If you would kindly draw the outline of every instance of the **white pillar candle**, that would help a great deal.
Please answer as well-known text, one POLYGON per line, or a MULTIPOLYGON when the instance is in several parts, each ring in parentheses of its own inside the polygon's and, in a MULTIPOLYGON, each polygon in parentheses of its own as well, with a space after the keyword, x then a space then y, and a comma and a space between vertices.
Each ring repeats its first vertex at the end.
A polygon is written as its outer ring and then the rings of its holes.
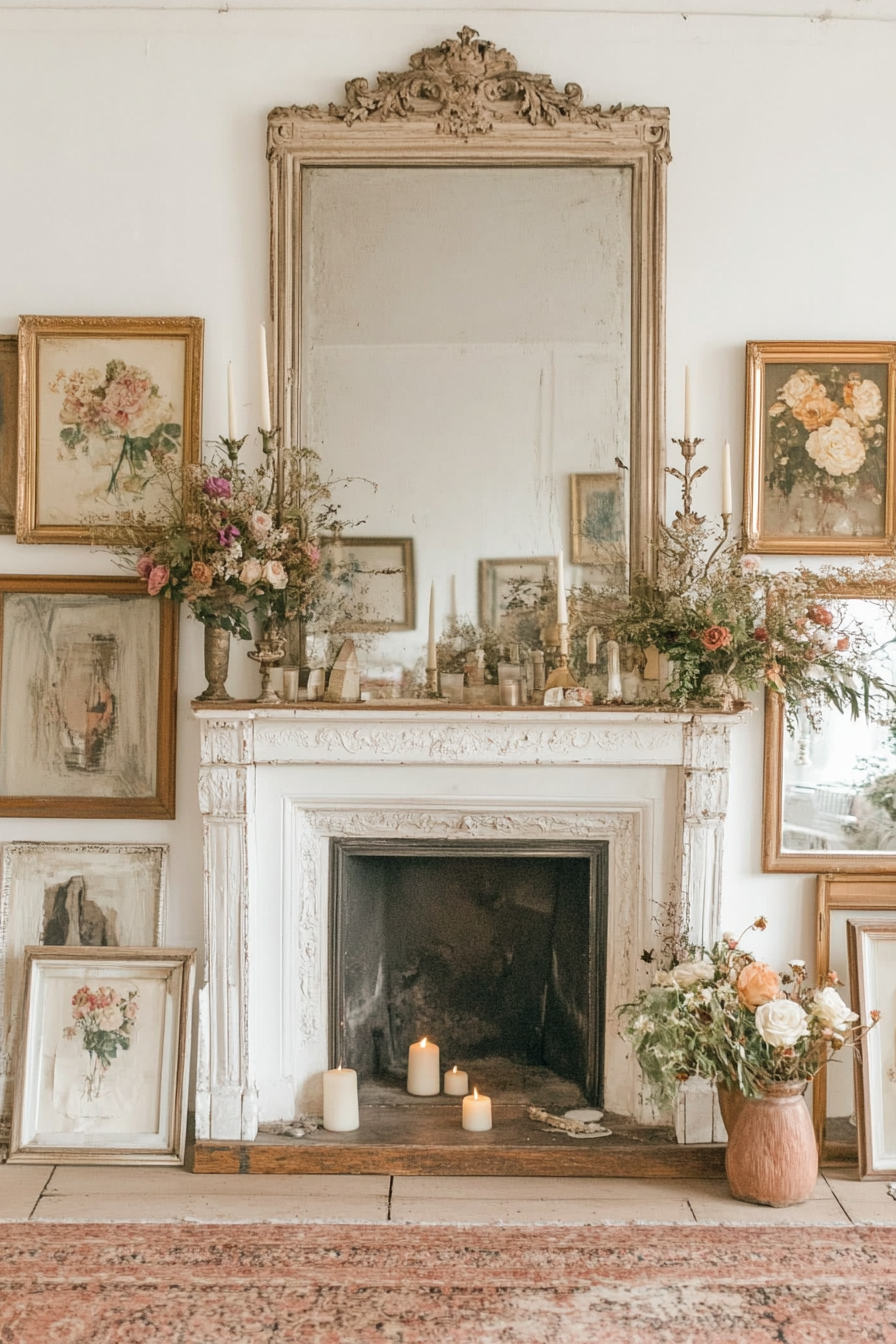
POLYGON ((618 642, 612 640, 607 642, 607 658, 608 672, 607 701, 614 701, 622 698, 622 687, 620 669, 620 655, 618 642))
POLYGON ((325 1072, 323 1078, 323 1129, 335 1132, 345 1132, 357 1130, 359 1126, 359 1113, 357 1079, 356 1070, 341 1067, 325 1072))
POLYGON ((490 1130, 492 1126, 491 1100, 488 1096, 479 1096, 478 1091, 475 1087, 473 1093, 464 1097, 462 1105, 462 1126, 464 1130, 479 1132, 490 1130))
POLYGON ((236 440, 237 436, 236 404, 235 397, 232 362, 229 361, 227 368, 227 389, 228 411, 228 438, 231 440, 236 440))
POLYGON ((587 661, 589 665, 596 664, 598 655, 599 636, 599 632, 596 627, 591 627, 587 633, 587 661))
POLYGON ((568 624, 568 610, 565 583, 563 550, 557 552, 557 624, 561 626, 568 624))
POLYGON ((723 447, 722 476, 722 506, 721 510, 723 515, 730 515, 732 511, 732 492, 730 443, 726 440, 723 447))
POLYGON ((468 1074, 464 1071, 459 1071, 456 1065, 444 1074, 444 1091, 446 1095, 459 1096, 464 1096, 469 1092, 468 1081, 468 1074))
POLYGON ((266 432, 270 432, 272 428, 266 334, 265 324, 261 324, 260 328, 259 349, 260 405, 261 415, 259 427, 266 432))
POLYGON ((689 366, 685 365, 684 403, 684 440, 690 440, 691 436, 691 390, 690 383, 689 366))
POLYGON ((435 584, 433 579, 431 584, 429 611, 427 658, 426 669, 431 670, 437 668, 437 658, 435 628, 435 584))
POLYGON ((439 1095, 441 1088, 440 1057, 439 1047, 424 1037, 419 1043, 413 1044, 409 1047, 408 1062, 407 1090, 411 1095, 422 1096, 439 1095))

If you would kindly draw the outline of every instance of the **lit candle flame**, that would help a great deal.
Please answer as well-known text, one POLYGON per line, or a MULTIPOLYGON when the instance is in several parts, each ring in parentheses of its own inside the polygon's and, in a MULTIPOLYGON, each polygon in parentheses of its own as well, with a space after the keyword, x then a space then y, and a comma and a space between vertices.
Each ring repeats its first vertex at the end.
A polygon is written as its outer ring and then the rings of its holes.
POLYGON ((479 1098, 478 1090, 474 1085, 474 1100, 478 1100, 479 1098))
POLYGON ((455 1074, 457 1074, 458 1070, 456 1064, 453 1068, 452 1072, 455 1074))
POLYGON ((428 1039, 426 1036, 420 1040, 420 1048, 426 1048, 428 1039))

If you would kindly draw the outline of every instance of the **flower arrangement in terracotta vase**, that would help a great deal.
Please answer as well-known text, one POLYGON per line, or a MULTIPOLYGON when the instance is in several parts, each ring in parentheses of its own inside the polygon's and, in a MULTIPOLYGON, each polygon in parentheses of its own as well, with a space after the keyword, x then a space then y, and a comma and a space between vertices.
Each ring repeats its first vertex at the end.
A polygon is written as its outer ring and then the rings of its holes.
MULTIPOLYGON (((810 1196, 817 1177, 818 1157, 811 1119, 803 1098, 807 1084, 844 1046, 857 1044, 881 1015, 873 1011, 870 1024, 862 1027, 837 990, 837 974, 831 971, 821 985, 809 985, 804 961, 794 959, 782 975, 741 947, 739 937, 726 933, 710 950, 683 944, 670 956, 668 968, 657 971, 652 985, 619 1010, 648 1086, 659 1106, 670 1103, 678 1083, 695 1075, 717 1085, 729 1138, 726 1166, 732 1194, 740 1200, 780 1206, 801 1202, 810 1196)), ((763 930, 768 922, 760 917, 749 928, 763 930)))

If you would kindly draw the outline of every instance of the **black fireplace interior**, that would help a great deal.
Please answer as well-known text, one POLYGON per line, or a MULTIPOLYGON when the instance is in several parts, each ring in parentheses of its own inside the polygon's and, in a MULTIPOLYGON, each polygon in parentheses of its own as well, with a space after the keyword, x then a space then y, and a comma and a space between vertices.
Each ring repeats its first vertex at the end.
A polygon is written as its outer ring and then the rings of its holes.
POLYGON ((501 1061, 546 1071, 576 1086, 587 1101, 601 1106, 607 900, 607 843, 354 842, 334 840, 331 869, 330 1012, 331 1061, 357 1068, 360 1079, 399 1083, 405 1078, 408 1045, 426 1035, 441 1047, 442 1067, 475 1070, 478 1060, 501 1061))

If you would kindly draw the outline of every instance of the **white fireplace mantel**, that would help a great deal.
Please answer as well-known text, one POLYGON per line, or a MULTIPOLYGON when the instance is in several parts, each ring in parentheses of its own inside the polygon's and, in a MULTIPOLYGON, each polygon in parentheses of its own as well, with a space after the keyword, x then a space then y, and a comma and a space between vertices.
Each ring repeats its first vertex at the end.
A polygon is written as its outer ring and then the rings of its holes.
MULTIPOLYGON (((456 836, 459 841, 494 836, 608 839, 611 847, 608 1006, 631 996, 644 979, 639 953, 654 938, 653 922, 672 892, 697 942, 717 937, 731 729, 744 715, 627 708, 502 710, 421 704, 281 707, 236 703, 194 706, 201 730, 200 798, 205 848, 205 965, 201 992, 196 1121, 198 1138, 253 1139, 260 1120, 286 1119, 319 1106, 320 1074, 327 1062, 327 900, 330 839, 340 836, 456 836)), ((634 1064, 621 1041, 607 1039, 607 1108, 644 1115, 634 1064)))

